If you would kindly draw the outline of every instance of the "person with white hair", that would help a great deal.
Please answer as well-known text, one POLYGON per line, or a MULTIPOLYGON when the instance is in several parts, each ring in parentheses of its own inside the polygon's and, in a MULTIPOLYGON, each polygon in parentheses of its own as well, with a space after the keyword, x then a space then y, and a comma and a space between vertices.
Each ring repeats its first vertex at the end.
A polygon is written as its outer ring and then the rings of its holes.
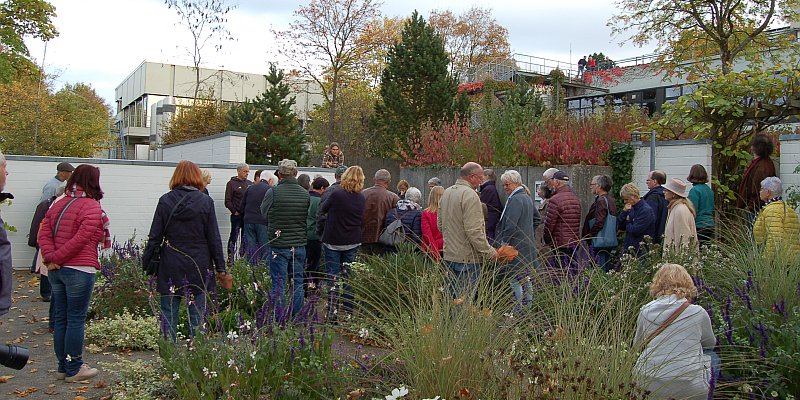
POLYGON ((764 258, 769 259, 784 265, 795 265, 800 247, 800 221, 797 214, 792 207, 788 206, 782 198, 782 181, 775 176, 766 178, 761 181, 760 198, 765 204, 757 216, 753 226, 753 236, 756 242, 760 247, 764 258))
MULTIPOLYGON (((405 193, 405 198, 398 201, 395 207, 387 212, 384 222, 384 229, 396 220, 400 220, 402 224, 403 233, 407 240, 420 245, 422 238, 422 209, 420 204, 421 198, 421 191, 415 187, 410 187, 405 193)), ((396 253, 396 247, 389 245, 384 245, 384 253, 396 253)))
MULTIPOLYGON (((238 209, 245 191, 253 182, 247 179, 250 171, 249 165, 243 163, 237 164, 237 175, 231 178, 227 184, 225 194, 225 206, 231 213, 230 222, 231 220, 231 230, 228 242, 228 263, 232 262, 236 247, 237 242, 241 236, 242 243, 246 241, 244 234, 244 215, 243 210, 238 209)), ((244 254, 244 245, 242 245, 239 252, 241 256, 244 254)))
POLYGON ((442 186, 442 184, 441 180, 437 177, 433 177, 428 180, 429 189, 433 190, 432 189, 437 186, 442 186))
POLYGON ((385 221, 385 217, 388 211, 392 210, 400 199, 398 195, 392 192, 387 189, 391 183, 391 173, 385 169, 381 169, 375 172, 373 181, 375 186, 366 189, 361 192, 364 196, 366 200, 366 205, 363 213, 362 224, 362 243, 359 250, 366 255, 380 255, 383 251, 383 245, 378 241, 385 221))
MULTIPOLYGON (((0 223, 3 227, 0 231, 0 316, 8 313, 12 303, 11 295, 13 290, 12 272, 12 262, 11 245, 8 239, 6 230, 2 219, 0 216, 0 223)), ((6 159, 0 150, 0 193, 4 190, 8 173, 6 159)))
POLYGON ((557 168, 549 168, 543 173, 543 177, 545 181, 544 183, 545 185, 546 186, 552 190, 555 190, 553 177, 554 175, 558 170, 557 168))
MULTIPOLYGON (((527 268, 531 267, 535 270, 539 269, 538 257, 535 244, 534 232, 536 227, 542 223, 542 219, 529 194, 527 194, 520 173, 515 170, 509 170, 501 175, 502 187, 508 195, 506 203, 497 225, 494 246, 510 245, 518 251, 518 256, 506 264, 501 264, 498 268, 498 275, 503 279, 509 281, 512 286, 517 302, 523 302, 523 292, 521 275, 525 273, 527 268)), ((525 300, 532 301, 532 287, 529 281, 526 288, 525 300)))

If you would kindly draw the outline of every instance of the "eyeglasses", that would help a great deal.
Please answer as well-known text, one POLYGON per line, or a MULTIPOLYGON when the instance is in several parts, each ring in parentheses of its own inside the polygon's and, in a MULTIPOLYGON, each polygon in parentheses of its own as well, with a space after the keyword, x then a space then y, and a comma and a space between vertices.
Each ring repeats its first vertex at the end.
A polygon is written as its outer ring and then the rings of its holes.
POLYGON ((594 183, 590 183, 590 187, 598 186, 598 184, 594 183))

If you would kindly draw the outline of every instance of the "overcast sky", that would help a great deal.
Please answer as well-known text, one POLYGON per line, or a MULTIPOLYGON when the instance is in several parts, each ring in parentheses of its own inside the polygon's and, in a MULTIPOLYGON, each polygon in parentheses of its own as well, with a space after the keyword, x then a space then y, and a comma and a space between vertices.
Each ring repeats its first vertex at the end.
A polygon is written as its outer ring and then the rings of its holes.
MULTIPOLYGON (((61 35, 48 43, 45 63, 47 72, 60 74, 59 83, 82 81, 91 84, 109 103, 113 103, 114 90, 143 60, 192 65, 186 48, 193 43, 185 27, 177 25, 179 18, 159 0, 49 0, 56 8, 57 17, 53 20, 61 35)), ((519 1, 509 0, 499 2, 443 0, 386 0, 381 9, 386 16, 409 16, 416 8, 425 18, 433 9, 449 9, 459 14, 474 5, 492 9, 498 22, 509 30, 509 42, 513 52, 574 63, 584 54, 601 52, 616 60, 652 52, 652 48, 639 48, 629 44, 619 47, 620 38, 612 39, 607 23, 616 10, 612 0, 519 1)), ((269 62, 287 65, 269 57, 274 50, 274 39, 269 31, 270 27, 281 30, 294 20, 293 11, 310 1, 288 0, 276 1, 238 0, 238 7, 229 13, 227 26, 237 41, 225 43, 223 50, 215 54, 212 48, 205 51, 204 66, 251 73, 267 73, 269 62)), ((44 52, 44 42, 29 39, 27 43, 33 57, 40 63, 44 52)))

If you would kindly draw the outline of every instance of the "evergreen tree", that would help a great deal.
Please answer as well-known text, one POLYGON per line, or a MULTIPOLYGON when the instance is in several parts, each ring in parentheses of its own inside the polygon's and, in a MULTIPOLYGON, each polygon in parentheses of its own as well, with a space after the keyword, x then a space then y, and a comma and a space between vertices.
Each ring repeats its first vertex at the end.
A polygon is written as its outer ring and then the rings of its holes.
POLYGON ((297 160, 299 164, 304 153, 305 135, 298 127, 295 114, 290 108, 296 101, 294 96, 288 98, 290 91, 289 85, 283 82, 284 74, 273 65, 270 69, 270 73, 265 77, 271 86, 266 92, 252 100, 233 106, 228 113, 226 118, 228 122, 228 130, 247 133, 246 162, 256 164, 276 165, 281 160, 285 158, 297 160))
POLYGON ((445 50, 443 40, 423 18, 415 11, 404 27, 400 41, 396 41, 388 52, 386 65, 381 78, 380 100, 375 105, 375 118, 381 150, 386 154, 400 155, 401 151, 409 151, 413 146, 422 145, 419 141, 421 127, 427 122, 438 123, 468 117, 469 101, 465 96, 458 96, 456 79, 448 73, 449 58, 445 50))

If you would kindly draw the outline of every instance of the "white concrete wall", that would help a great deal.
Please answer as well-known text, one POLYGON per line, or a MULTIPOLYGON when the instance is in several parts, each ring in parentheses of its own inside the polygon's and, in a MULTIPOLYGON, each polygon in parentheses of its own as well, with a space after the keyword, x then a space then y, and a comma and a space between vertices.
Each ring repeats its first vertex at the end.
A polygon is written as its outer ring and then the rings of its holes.
MULTIPOLYGON (((686 181, 692 165, 699 164, 704 165, 710 177, 712 173, 712 147, 711 140, 696 140, 666 141, 656 142, 656 156, 655 163, 656 169, 662 170, 667 174, 667 178, 676 177, 686 181)), ((646 180, 650 170, 650 142, 634 142, 635 152, 633 163, 633 181, 644 195, 647 191, 646 180)), ((691 188, 691 183, 687 182, 687 190, 691 188)))
POLYGON ((778 172, 782 181, 784 191, 791 186, 800 186, 800 174, 795 174, 794 169, 800 165, 800 135, 795 134, 789 135, 781 135, 779 139, 781 152, 780 157, 780 168, 778 172))
MULTIPOLYGON (((5 190, 15 195, 11 205, 6 204, 0 205, 0 214, 5 222, 16 228, 18 232, 7 232, 12 245, 13 265, 15 269, 29 268, 35 251, 27 243, 31 220, 42 193, 42 188, 56 173, 56 165, 65 160, 75 166, 85 163, 97 166, 101 172, 100 184, 105 194, 101 202, 110 219, 110 232, 117 241, 122 242, 135 236, 138 241, 144 240, 147 236, 158 199, 169 190, 168 184, 177 163, 163 162, 18 156, 8 155, 7 160, 9 174, 5 190)), ((212 175, 212 183, 207 187, 215 204, 222 242, 225 249, 230 230, 230 213, 224 206, 225 185, 236 172, 234 164, 197 164, 203 169, 208 169, 212 175)), ((331 183, 335 182, 332 169, 299 168, 300 172, 313 176, 319 173, 331 183)), ((253 165, 249 179, 253 179, 253 172, 258 169, 273 171, 278 167, 253 165)))
POLYGON ((246 134, 239 132, 224 132, 219 134, 165 146, 161 147, 161 161, 174 162, 178 162, 182 160, 188 160, 197 163, 232 164, 236 164, 245 162, 246 150, 246 134))

